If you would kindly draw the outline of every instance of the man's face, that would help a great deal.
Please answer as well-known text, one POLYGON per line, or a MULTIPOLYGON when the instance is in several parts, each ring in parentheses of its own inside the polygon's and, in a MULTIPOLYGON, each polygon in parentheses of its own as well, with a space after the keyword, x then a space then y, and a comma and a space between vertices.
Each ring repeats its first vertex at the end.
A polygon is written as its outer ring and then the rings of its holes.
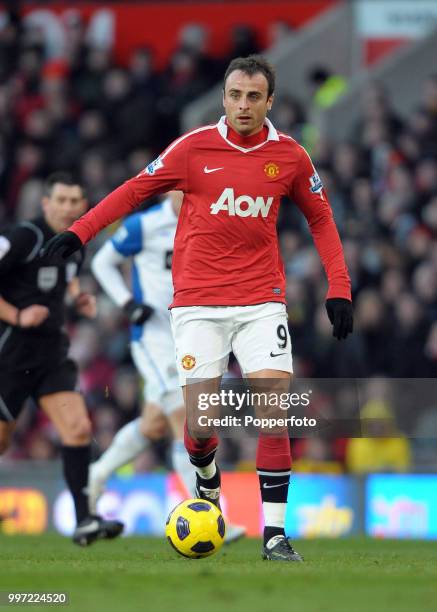
POLYGON ((43 198, 42 203, 45 219, 55 232, 60 232, 64 231, 87 210, 87 202, 83 196, 82 188, 78 185, 66 185, 62 183, 55 183, 52 187, 49 195, 43 198))
POLYGON ((273 100, 273 94, 268 98, 268 83, 266 77, 261 73, 257 73, 251 76, 239 70, 235 70, 229 74, 225 84, 223 102, 228 122, 234 130, 243 136, 249 136, 258 132, 262 129, 267 112, 271 108, 273 100))

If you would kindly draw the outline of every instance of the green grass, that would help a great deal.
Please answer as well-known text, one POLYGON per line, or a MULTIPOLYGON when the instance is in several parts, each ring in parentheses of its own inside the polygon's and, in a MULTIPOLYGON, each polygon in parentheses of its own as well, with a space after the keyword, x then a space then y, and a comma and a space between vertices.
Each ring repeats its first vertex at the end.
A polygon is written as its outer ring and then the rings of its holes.
MULTIPOLYGON (((35 537, 23 536, 9 537, 0 535, 0 591, 68 591, 70 599, 69 612, 123 612, 138 610, 198 612, 235 611, 268 612, 295 610, 301 612, 429 612, 437 610, 437 543, 413 541, 378 541, 362 538, 339 540, 298 541, 296 548, 307 558, 304 564, 267 563, 260 560, 260 541, 246 540, 225 548, 218 555, 202 560, 189 560, 177 557, 163 539, 127 538, 109 542, 100 542, 87 549, 76 548, 68 539, 53 535, 35 537)), ((39 609, 50 606, 27 606, 39 609)))

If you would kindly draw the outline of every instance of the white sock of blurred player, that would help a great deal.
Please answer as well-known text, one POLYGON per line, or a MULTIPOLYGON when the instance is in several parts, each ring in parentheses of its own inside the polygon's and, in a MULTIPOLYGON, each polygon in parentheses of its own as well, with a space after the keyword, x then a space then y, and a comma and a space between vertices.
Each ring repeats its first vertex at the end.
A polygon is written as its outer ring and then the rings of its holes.
POLYGON ((118 431, 111 444, 98 460, 90 465, 89 471, 88 488, 90 512, 95 515, 98 499, 104 491, 105 483, 115 470, 132 461, 149 446, 149 440, 141 433, 140 426, 141 418, 140 417, 130 422, 118 431))
MULTIPOLYGON (((140 432, 140 416, 126 425, 117 432, 111 444, 98 460, 90 465, 90 475, 88 484, 91 513, 95 513, 97 501, 103 492, 105 483, 116 470, 134 459, 149 446, 149 440, 140 432)), ((182 440, 175 440, 172 444, 172 464, 175 471, 179 476, 189 496, 195 496, 195 472, 182 440)))
POLYGON ((185 448, 183 440, 175 440, 172 445, 172 461, 173 467, 181 479, 189 497, 195 497, 195 486, 196 482, 195 471, 189 459, 189 456, 185 448))

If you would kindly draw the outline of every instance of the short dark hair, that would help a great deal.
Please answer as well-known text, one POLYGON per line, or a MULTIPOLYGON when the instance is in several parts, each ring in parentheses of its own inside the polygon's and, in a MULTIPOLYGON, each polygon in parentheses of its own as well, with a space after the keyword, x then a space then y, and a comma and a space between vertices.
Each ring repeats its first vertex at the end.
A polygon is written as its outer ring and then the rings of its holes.
POLYGON ((274 93, 275 87, 275 71, 273 67, 263 56, 257 55, 250 55, 247 57, 242 57, 234 58, 230 63, 225 73, 224 78, 223 89, 225 88, 225 84, 228 77, 234 70, 239 70, 250 76, 260 73, 266 77, 268 84, 268 98, 274 93))
POLYGON ((72 173, 65 171, 58 171, 51 174, 46 178, 44 187, 44 191, 45 195, 50 196, 53 187, 56 183, 60 183, 64 185, 73 186, 78 186, 81 188, 83 196, 85 197, 84 189, 79 180, 72 173))

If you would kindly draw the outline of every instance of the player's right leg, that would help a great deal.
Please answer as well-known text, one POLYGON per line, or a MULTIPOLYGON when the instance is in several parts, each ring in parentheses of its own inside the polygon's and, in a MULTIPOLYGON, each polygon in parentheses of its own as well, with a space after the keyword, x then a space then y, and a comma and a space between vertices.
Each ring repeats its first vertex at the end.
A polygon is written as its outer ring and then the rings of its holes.
MULTIPOLYGON (((183 405, 175 408, 167 413, 167 417, 173 434, 172 449, 172 462, 174 470, 178 475, 184 486, 188 497, 196 497, 197 478, 197 474, 184 445, 185 413, 185 406, 183 405)), ((233 524, 227 521, 226 523, 225 544, 229 544, 237 541, 246 535, 246 530, 245 526, 233 524)), ((166 409, 165 400, 164 402, 164 410, 166 409)))
POLYGON ((135 419, 128 423, 118 431, 107 450, 101 456, 98 460, 90 465, 88 479, 88 492, 90 509, 92 513, 96 513, 97 502, 104 491, 106 482, 115 471, 133 460, 149 446, 150 440, 156 440, 162 438, 167 429, 167 423, 159 406, 152 403, 146 403, 143 408, 142 416, 135 419))
POLYGON ((208 419, 217 416, 216 409, 212 406, 205 410, 199 411, 199 400, 219 391, 221 378, 227 367, 231 345, 231 326, 224 313, 224 309, 213 307, 179 307, 171 310, 171 319, 176 352, 176 361, 180 383, 183 387, 186 416, 184 439, 185 446, 196 472, 196 494, 201 498, 206 499, 219 506, 220 484, 220 471, 214 460, 218 442, 213 425, 209 424, 208 419))
MULTIPOLYGON (((4 410, 4 406, 0 398, 0 456, 6 452, 9 447, 13 431, 15 427, 15 420, 4 420, 6 415, 4 410)), ((7 519, 9 515, 0 515, 0 521, 7 519)))
POLYGON ((44 388, 45 392, 38 396, 38 403, 56 427, 63 444, 62 453, 65 480, 72 495, 75 506, 77 525, 73 534, 73 542, 81 546, 87 546, 97 540, 114 538, 121 534, 123 527, 123 523, 113 520, 107 520, 90 512, 86 487, 88 475, 91 435, 91 424, 89 420, 84 400, 80 393, 72 391, 59 391, 47 392, 52 385, 52 375, 40 387, 40 394, 44 388))
POLYGON ((2 416, 0 414, 0 456, 6 452, 9 447, 11 439, 12 434, 15 427, 15 421, 8 422, 1 420, 2 416))
POLYGON ((171 386, 171 376, 169 376, 167 361, 169 352, 173 359, 169 362, 173 365, 174 377, 178 378, 173 364, 174 358, 174 351, 170 328, 167 322, 167 325, 144 325, 140 338, 131 341, 131 356, 137 370, 144 382, 145 394, 148 400, 143 406, 142 416, 132 421, 119 430, 109 447, 98 460, 90 466, 88 482, 88 488, 91 508, 95 511, 98 500, 104 490, 106 482, 113 473, 119 468, 133 460, 150 445, 150 440, 157 440, 163 437, 168 431, 168 423, 162 412, 161 405, 162 398, 171 386))
POLYGON ((18 416, 26 399, 31 393, 33 381, 33 376, 29 373, 17 371, 8 371, 0 362, 0 456, 8 449, 18 416))
MULTIPOLYGON (((175 362, 175 346, 171 329, 167 322, 162 322, 153 326, 145 324, 141 337, 131 345, 133 359, 138 370, 144 378, 146 385, 146 393, 149 401, 153 401, 160 406, 167 418, 173 413, 179 409, 179 429, 176 423, 177 419, 176 413, 173 416, 175 439, 172 452, 175 469, 179 472, 188 489, 192 491, 193 471, 189 472, 186 451, 181 448, 180 440, 183 439, 182 418, 183 399, 180 387, 180 379, 175 362)), ((186 358, 183 364, 188 365, 188 369, 192 369, 186 358)), ((176 319, 180 319, 179 314, 176 319)))
POLYGON ((173 468, 182 483, 188 498, 195 497, 196 476, 194 468, 189 459, 184 443, 184 435, 185 407, 183 401, 182 389, 177 388, 177 396, 178 404, 173 407, 163 398, 163 409, 166 415, 172 435, 171 450, 171 459, 173 468))
MULTIPOLYGON (((184 444, 190 460, 196 471, 196 484, 195 489, 196 497, 209 500, 220 508, 220 493, 221 479, 220 470, 215 461, 215 456, 218 445, 218 439, 212 426, 203 426, 199 424, 198 398, 218 392, 220 386, 221 376, 198 383, 192 383, 183 387, 186 416, 184 435, 184 444)), ((215 414, 211 411, 207 411, 202 417, 214 418, 215 414)))

